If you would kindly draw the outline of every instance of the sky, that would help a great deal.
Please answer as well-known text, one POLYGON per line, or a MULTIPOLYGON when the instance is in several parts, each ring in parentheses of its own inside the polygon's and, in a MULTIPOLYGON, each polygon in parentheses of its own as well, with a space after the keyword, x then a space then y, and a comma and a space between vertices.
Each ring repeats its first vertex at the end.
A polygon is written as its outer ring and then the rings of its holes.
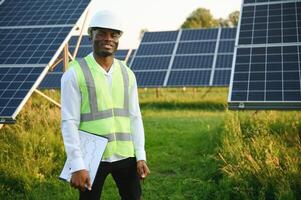
POLYGON ((162 31, 179 29, 181 25, 194 10, 201 7, 204 8, 209 9, 212 14, 215 18, 226 18, 231 12, 241 9, 241 0, 93 0, 90 13, 89 13, 90 17, 94 13, 100 10, 110 10, 116 13, 122 17, 123 23, 125 28, 124 33, 120 39, 119 49, 137 48, 139 44, 139 37, 141 29, 146 29, 149 31, 162 31))

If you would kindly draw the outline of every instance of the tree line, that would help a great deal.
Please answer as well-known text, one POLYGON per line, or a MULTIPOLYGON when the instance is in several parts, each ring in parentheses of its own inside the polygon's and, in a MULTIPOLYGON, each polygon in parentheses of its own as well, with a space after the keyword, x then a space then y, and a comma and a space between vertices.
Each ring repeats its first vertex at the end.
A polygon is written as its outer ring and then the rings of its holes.
POLYGON ((235 11, 229 14, 227 19, 221 18, 215 19, 211 13, 209 9, 202 8, 198 8, 192 12, 181 26, 181 28, 208 28, 227 27, 235 27, 238 25, 239 15, 240 15, 239 11, 235 11))
MULTIPOLYGON (((238 24, 240 13, 239 11, 234 11, 228 15, 228 18, 224 19, 225 18, 221 18, 215 19, 211 13, 209 9, 201 8, 197 8, 199 9, 194 10, 187 18, 184 23, 180 26, 181 29, 196 28, 208 28, 229 27, 236 27, 238 24)), ((148 32, 148 28, 145 28, 140 30, 140 34, 139 38, 142 39, 143 35, 144 32, 148 32)))

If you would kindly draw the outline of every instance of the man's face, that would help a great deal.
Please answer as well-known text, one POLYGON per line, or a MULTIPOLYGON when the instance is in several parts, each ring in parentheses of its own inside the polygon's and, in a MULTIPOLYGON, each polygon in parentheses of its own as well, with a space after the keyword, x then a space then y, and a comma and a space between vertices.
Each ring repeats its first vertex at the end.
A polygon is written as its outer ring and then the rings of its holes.
POLYGON ((117 51, 119 39, 121 35, 121 34, 119 31, 108 29, 99 28, 92 31, 92 36, 93 50, 96 55, 100 57, 106 57, 111 56, 117 51))

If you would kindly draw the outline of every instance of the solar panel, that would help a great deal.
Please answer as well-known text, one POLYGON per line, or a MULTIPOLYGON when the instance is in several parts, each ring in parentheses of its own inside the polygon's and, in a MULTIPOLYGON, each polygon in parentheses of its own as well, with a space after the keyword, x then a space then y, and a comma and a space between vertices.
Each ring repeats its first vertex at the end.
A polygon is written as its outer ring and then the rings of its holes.
POLYGON ((62 79, 63 72, 49 72, 45 77, 39 86, 39 88, 44 89, 60 89, 61 77, 62 79))
POLYGON ((171 55, 174 48, 175 43, 165 43, 161 44, 141 44, 137 50, 137 54, 140 55, 171 55))
MULTIPOLYGON (((7 117, 12 116, 27 94, 28 92, 33 86, 36 80, 44 69, 44 67, 39 67, 0 67, 0 82, 1 80, 0 89, 0 112, 1 118, 7 116, 7 117)), ((5 119, 0 119, 3 120, 5 119)))
POLYGON ((154 87, 158 85, 158 84, 161 85, 163 84, 166 73, 166 71, 153 71, 149 72, 141 71, 136 71, 135 73, 137 81, 137 85, 141 87, 141 86, 148 87, 154 87))
POLYGON ((139 87, 152 87, 163 86, 166 74, 169 67, 172 56, 176 43, 178 36, 178 31, 164 31, 162 32, 145 32, 143 36, 142 40, 138 48, 135 52, 129 64, 134 72, 137 79, 137 83, 139 87))
POLYGON ((122 60, 126 60, 129 50, 127 49, 118 49, 115 54, 115 58, 122 60))
POLYGON ((235 53, 236 55, 232 74, 230 91, 229 96, 229 105, 230 109, 301 109, 301 92, 300 87, 301 83, 300 79, 301 75, 301 1, 297 0, 279 1, 245 0, 242 9, 239 32, 235 53))
POLYGON ((0 27, 24 26, 45 25, 60 25, 65 24, 74 25, 81 15, 83 10, 87 7, 89 1, 81 0, 25 0, 6 0, 1 4, 0 11, 0 27))
POLYGON ((145 32, 142 39, 141 43, 156 42, 166 42, 170 41, 173 42, 177 39, 178 31, 164 31, 160 32, 145 32))
POLYGON ((160 69, 165 69, 165 71, 168 67, 171 56, 162 56, 158 57, 137 57, 134 62, 131 68, 133 70, 139 70, 142 65, 143 67, 143 69, 146 70, 150 70, 155 69, 153 70, 160 69))
POLYGON ((227 70, 216 70, 214 74, 213 85, 218 86, 224 86, 229 84, 230 80, 231 73, 231 69, 227 70))
MULTIPOLYGON (((59 89, 60 87, 60 80, 63 74, 63 65, 60 63, 59 65, 55 67, 53 71, 48 72, 48 73, 43 80, 39 86, 39 88, 44 89, 59 89)), ((92 45, 90 39, 89 41, 89 36, 84 35, 81 40, 76 57, 78 58, 82 58, 86 56, 92 52, 92 45)), ((115 54, 115 58, 122 60, 126 60, 129 50, 127 49, 119 49, 115 54)), ((79 36, 73 36, 69 41, 69 48, 70 52, 74 52, 77 43, 78 37, 79 36)))
POLYGON ((139 47, 133 56, 130 63, 131 68, 136 74, 138 80, 146 79, 137 83, 139 87, 162 87, 169 86, 173 87, 186 86, 228 86, 230 78, 230 71, 233 57, 236 34, 236 28, 216 28, 212 29, 182 29, 178 31, 145 32, 139 47), (148 75, 152 78, 154 74, 160 74, 160 78, 156 79, 147 77, 148 75), (165 75, 163 83, 161 77, 165 75), (152 83, 147 83, 148 79, 152 83))
POLYGON ((210 76, 211 71, 209 70, 192 70, 190 71, 172 71, 170 77, 169 81, 169 85, 176 86, 209 86, 210 76))
POLYGON ((0 26, 0 65, 11 64, 47 64, 51 60, 53 56, 64 40, 66 36, 71 30, 72 27, 66 27, 36 28, 23 28, 3 29, 2 30, 0 26))
POLYGON ((88 5, 90 1, 76 0, 30 0, 26 1, 16 0, 6 0, 1 2, 0 11, 0 123, 9 123, 14 122, 16 116, 29 97, 46 73, 49 67, 54 61, 62 50, 65 42, 69 36, 74 26, 88 5))

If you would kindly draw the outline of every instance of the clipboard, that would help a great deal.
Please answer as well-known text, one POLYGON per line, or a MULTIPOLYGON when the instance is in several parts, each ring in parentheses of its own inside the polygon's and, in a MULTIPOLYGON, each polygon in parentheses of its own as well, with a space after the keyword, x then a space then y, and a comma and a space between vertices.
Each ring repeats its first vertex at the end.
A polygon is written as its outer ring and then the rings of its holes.
MULTIPOLYGON (((105 150, 108 140, 107 138, 94 134, 79 130, 80 146, 80 148, 82 152, 85 166, 89 173, 91 181, 92 186, 93 185, 98 168, 102 159, 103 154, 105 150)), ((67 159, 62 170, 60 175, 59 178, 68 182, 70 182, 71 176, 72 175, 70 171, 71 170, 70 165, 70 161, 67 159)))

